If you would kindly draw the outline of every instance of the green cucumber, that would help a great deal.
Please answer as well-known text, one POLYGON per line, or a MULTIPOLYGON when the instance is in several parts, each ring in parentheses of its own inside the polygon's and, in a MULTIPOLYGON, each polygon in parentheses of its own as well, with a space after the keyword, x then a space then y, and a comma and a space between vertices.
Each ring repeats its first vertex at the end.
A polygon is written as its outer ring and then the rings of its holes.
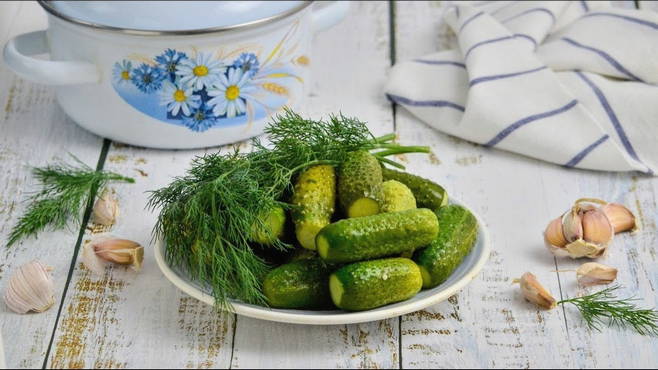
POLYGON ((426 248, 416 252, 413 258, 420 268, 423 278, 423 288, 432 288, 444 282, 459 265, 468 254, 475 243, 477 234, 477 221, 474 215, 463 207, 456 205, 450 205, 440 209, 437 214, 441 228, 436 239, 426 248))
POLYGON ((287 262, 292 262, 300 260, 306 260, 311 259, 318 258, 317 252, 315 251, 304 248, 299 248, 292 251, 292 252, 289 256, 289 261, 287 262))
POLYGON ((338 180, 338 197, 343 210, 346 216, 350 218, 355 217, 362 217, 380 213, 379 202, 382 181, 382 172, 380 163, 373 155, 366 151, 356 151, 348 154, 347 158, 341 165, 339 169, 338 180))
POLYGON ((411 190, 415 197, 418 208, 427 208, 435 211, 448 204, 448 195, 444 188, 437 184, 431 181, 415 175, 386 168, 382 168, 383 180, 396 180, 406 185, 411 190))
POLYGON ((300 174, 295 184, 291 203, 298 207, 293 208, 292 215, 293 222, 295 226, 295 234, 301 246, 307 249, 315 250, 315 237, 320 230, 331 222, 331 218, 335 210, 336 190, 336 183, 334 166, 326 165, 317 165, 307 169, 300 174))
POLYGON ((422 280, 420 270, 412 260, 404 258, 389 258, 356 263, 345 266, 334 272, 329 279, 329 284, 332 301, 338 307, 345 310, 356 311, 366 310, 401 301, 411 298, 421 290, 422 280))
POLYGON ((403 211, 416 208, 416 200, 411 190, 404 184, 395 180, 387 180, 382 183, 381 190, 381 212, 386 213, 403 211))
POLYGON ((252 225, 251 234, 251 239, 255 242, 264 245, 270 245, 281 238, 284 235, 286 219, 286 215, 284 209, 277 205, 268 212, 263 212, 263 214, 259 215, 259 221, 252 225))
POLYGON ((305 259, 289 263, 278 267, 269 272, 264 281, 263 286, 263 291, 269 305, 276 308, 305 309, 314 309, 327 308, 332 306, 328 286, 328 279, 331 271, 320 259, 305 259))
POLYGON ((436 215, 430 209, 414 209, 405 211, 392 213, 385 213, 363 217, 340 220, 327 226, 319 232, 316 238, 317 252, 323 260, 333 263, 347 263, 394 255, 426 245, 436 238, 439 227, 436 215))

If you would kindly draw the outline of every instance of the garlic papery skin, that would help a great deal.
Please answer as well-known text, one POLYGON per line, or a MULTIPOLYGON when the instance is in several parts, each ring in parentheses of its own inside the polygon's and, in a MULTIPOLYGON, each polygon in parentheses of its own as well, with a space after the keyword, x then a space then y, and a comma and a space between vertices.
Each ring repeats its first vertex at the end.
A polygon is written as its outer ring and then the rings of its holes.
POLYGON ((571 210, 565 213, 562 218, 562 223, 563 235, 567 242, 572 242, 579 239, 583 238, 583 227, 581 217, 579 213, 579 208, 575 205, 571 210))
POLYGON ((137 243, 131 240, 116 238, 106 234, 100 234, 83 246, 82 259, 83 264, 91 271, 100 274, 104 273, 106 263, 110 262, 122 265, 128 265, 136 271, 141 269, 143 261, 143 247, 137 243))
POLYGON ((588 242, 600 245, 606 245, 614 238, 614 227, 603 211, 599 209, 584 212, 582 217, 583 235, 583 239, 588 242))
POLYGON ((20 266, 10 279, 4 295, 4 300, 9 309, 17 313, 22 314, 30 312, 42 312, 47 310, 55 303, 54 292, 54 284, 50 273, 51 268, 36 260, 20 266))
POLYGON ((614 203, 609 203, 602 207, 602 210, 606 215, 612 224, 613 225, 615 234, 627 231, 635 232, 638 228, 635 215, 626 207, 620 204, 614 203))
POLYGON ((520 288, 522 293, 526 300, 546 309, 551 309, 556 307, 557 303, 549 291, 544 288, 538 281, 535 275, 529 272, 525 272, 521 278, 514 281, 520 283, 520 288))
POLYGON ((577 269, 577 279, 579 284, 583 286, 590 286, 595 285, 610 284, 616 279, 618 270, 612 267, 598 263, 592 262, 584 264, 577 269))
POLYGON ((94 224, 106 226, 111 226, 115 223, 119 213, 119 208, 118 201, 109 189, 104 189, 100 196, 95 203, 92 210, 92 221, 94 224))

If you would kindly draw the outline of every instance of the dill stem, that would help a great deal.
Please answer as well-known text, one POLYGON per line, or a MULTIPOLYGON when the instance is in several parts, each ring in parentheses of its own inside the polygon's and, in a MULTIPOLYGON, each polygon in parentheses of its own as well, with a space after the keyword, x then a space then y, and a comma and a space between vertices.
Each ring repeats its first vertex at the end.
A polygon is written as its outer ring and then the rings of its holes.
POLYGON ((375 156, 379 157, 383 157, 397 154, 412 153, 429 153, 429 147, 419 146, 410 146, 406 147, 396 147, 398 148, 393 147, 389 149, 374 153, 375 156))
POLYGON ((386 143, 391 141, 395 139, 396 138, 396 134, 392 133, 377 137, 373 140, 373 143, 386 143))
POLYGON ((402 170, 406 169, 404 168, 406 167, 402 165, 387 158, 383 157, 378 157, 379 160, 390 165, 402 170))

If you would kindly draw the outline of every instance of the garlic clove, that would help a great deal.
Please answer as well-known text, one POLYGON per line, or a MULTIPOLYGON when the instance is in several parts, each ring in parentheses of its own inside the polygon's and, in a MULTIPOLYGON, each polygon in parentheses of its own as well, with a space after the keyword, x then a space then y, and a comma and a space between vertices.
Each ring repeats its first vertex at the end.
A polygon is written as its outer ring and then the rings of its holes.
POLYGON ((115 222, 119 212, 118 200, 114 196, 108 189, 104 189, 101 195, 94 204, 92 211, 92 222, 99 225, 108 226, 112 226, 115 222))
POLYGON ((598 258, 604 255, 607 250, 607 245, 601 245, 588 242, 582 239, 581 239, 568 244, 565 248, 568 256, 574 259, 585 257, 590 258, 598 258))
POLYGON ((47 310, 55 303, 54 292, 54 284, 50 273, 51 269, 37 260, 21 265, 11 277, 4 295, 4 300, 9 309, 17 313, 22 314, 30 312, 42 312, 47 310))
POLYGON ((98 275, 103 275, 105 271, 106 261, 101 258, 95 253, 94 246, 93 242, 87 242, 82 248, 82 252, 81 257, 83 265, 88 269, 94 273, 98 275))
POLYGON ((525 272, 519 280, 521 291, 525 299, 545 309, 551 309, 556 307, 557 303, 548 290, 545 289, 538 281, 535 275, 529 272, 525 272))
POLYGON ((608 284, 612 282, 616 279, 618 270, 615 268, 598 263, 592 262, 584 264, 577 269, 577 279, 579 283, 584 286, 589 286, 603 284, 608 284))
POLYGON ((617 233, 628 231, 637 231, 637 225, 635 216, 629 209, 624 206, 620 204, 614 203, 610 203, 602 207, 602 210, 606 215, 612 224, 614 228, 614 232, 617 233))
POLYGON ((87 268, 99 274, 103 274, 106 262, 110 262, 122 265, 130 265, 135 271, 139 271, 142 267, 144 254, 142 246, 131 240, 115 238, 105 234, 100 234, 84 246, 86 247, 83 251, 83 262, 87 268))
POLYGON ((557 218, 550 222, 546 229, 544 233, 544 238, 547 245, 559 248, 565 247, 568 242, 565 238, 563 232, 562 222, 562 218, 557 218))
POLYGON ((579 208, 577 204, 569 211, 565 213, 562 217, 562 226, 564 238, 569 242, 573 242, 574 241, 582 238, 584 233, 583 229, 581 216, 579 213, 579 208))
POLYGON ((593 209, 595 210, 586 211, 582 217, 583 239, 588 242, 600 245, 606 245, 614 238, 614 227, 604 212, 599 209, 593 209))

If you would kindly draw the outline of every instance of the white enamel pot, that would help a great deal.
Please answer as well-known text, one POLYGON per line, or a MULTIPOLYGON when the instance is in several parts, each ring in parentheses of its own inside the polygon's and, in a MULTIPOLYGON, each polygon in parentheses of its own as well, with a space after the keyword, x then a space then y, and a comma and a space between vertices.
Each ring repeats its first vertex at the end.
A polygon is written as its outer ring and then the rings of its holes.
POLYGON ((302 103, 308 81, 311 42, 314 33, 330 27, 341 20, 347 13, 350 4, 343 2, 317 5, 302 1, 277 3, 265 2, 255 9, 253 3, 175 2, 161 2, 163 25, 157 24, 157 2, 71 2, 77 13, 52 5, 69 2, 39 2, 48 13, 49 29, 20 35, 9 41, 4 48, 4 60, 13 71, 24 78, 38 83, 56 86, 56 98, 63 110, 79 125, 101 136, 132 145, 157 148, 193 148, 214 146, 235 142, 260 134, 271 116, 287 106, 294 108, 302 103), (138 24, 144 17, 122 17, 132 9, 137 13, 147 6, 153 8, 154 16, 149 24, 138 24), (232 13, 219 22, 212 24, 218 16, 212 13, 219 5, 232 7, 232 13), (82 5, 94 8, 96 18, 80 16, 88 8, 75 8, 82 5), (251 6, 252 14, 242 14, 238 10, 251 6), (171 26, 177 14, 185 21, 171 26), (189 19, 201 19, 196 29, 189 19), (49 54, 49 59, 34 57, 41 54, 49 54), (105 17, 99 20, 98 13, 105 17))

